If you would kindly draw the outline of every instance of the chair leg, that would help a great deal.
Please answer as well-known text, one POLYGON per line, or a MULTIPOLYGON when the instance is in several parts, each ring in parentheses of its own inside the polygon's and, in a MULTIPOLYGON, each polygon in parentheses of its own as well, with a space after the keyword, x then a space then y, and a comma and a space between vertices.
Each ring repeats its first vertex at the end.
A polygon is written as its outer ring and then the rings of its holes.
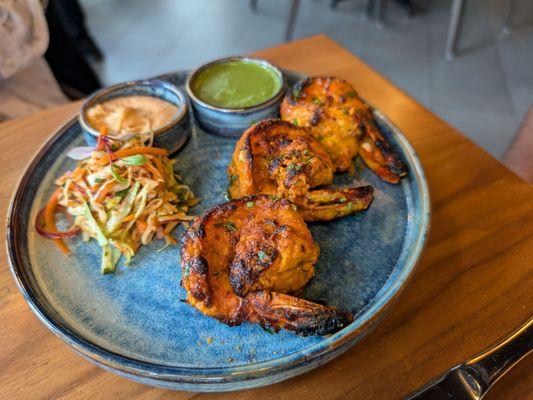
POLYGON ((446 58, 450 60, 454 59, 456 55, 456 48, 460 31, 462 20, 464 8, 464 0, 453 0, 450 19, 448 35, 446 49, 446 58))
POLYGON ((507 0, 507 5, 506 16, 504 24, 502 28, 502 32, 505 34, 509 34, 511 32, 512 26, 512 18, 514 10, 514 0, 507 0))
POLYGON ((294 32, 296 19, 298 12, 300 0, 292 0, 288 19, 287 24, 285 35, 285 41, 287 42, 291 40, 294 32))
POLYGON ((373 10, 374 10, 375 0, 367 0, 365 7, 365 10, 363 14, 363 19, 367 20, 372 18, 373 10))
POLYGON ((332 9, 336 9, 336 8, 338 4, 338 2, 339 4, 341 0, 332 0, 330 4, 330 8, 332 9))
POLYGON ((380 29, 384 28, 385 22, 385 14, 386 0, 376 0, 376 9, 377 21, 376 26, 380 29))
POLYGON ((406 11, 409 17, 414 15, 416 12, 416 6, 413 1, 414 0, 396 0, 396 2, 400 4, 406 11))
POLYGON ((257 4, 258 0, 250 0, 250 8, 254 11, 258 10, 257 9, 257 4))

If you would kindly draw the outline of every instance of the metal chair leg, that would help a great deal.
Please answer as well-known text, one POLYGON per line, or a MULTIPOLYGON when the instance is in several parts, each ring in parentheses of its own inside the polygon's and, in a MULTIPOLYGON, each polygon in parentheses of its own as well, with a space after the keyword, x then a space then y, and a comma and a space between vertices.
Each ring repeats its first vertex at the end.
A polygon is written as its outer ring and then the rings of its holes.
POLYGON ((287 42, 291 40, 294 32, 296 19, 298 12, 300 0, 292 0, 288 19, 287 24, 285 36, 285 41, 287 42))
POLYGON ((385 22, 385 13, 386 1, 384 0, 376 0, 376 11, 377 21, 376 26, 380 29, 384 28, 385 22))
POLYGON ((339 4, 341 0, 332 0, 330 4, 330 8, 332 9, 336 9, 336 8, 338 4, 338 2, 339 4))
POLYGON ((375 0, 367 0, 365 7, 365 10, 363 14, 363 19, 367 20, 372 18, 373 10, 374 10, 375 0))
POLYGON ((507 5, 506 16, 504 24, 502 28, 502 33, 507 34, 511 33, 512 25, 512 18, 514 11, 514 0, 507 0, 507 5))
POLYGON ((446 58, 449 60, 453 60, 456 55, 456 48, 460 31, 463 16, 464 6, 464 0, 453 0, 450 19, 448 35, 446 49, 446 58))

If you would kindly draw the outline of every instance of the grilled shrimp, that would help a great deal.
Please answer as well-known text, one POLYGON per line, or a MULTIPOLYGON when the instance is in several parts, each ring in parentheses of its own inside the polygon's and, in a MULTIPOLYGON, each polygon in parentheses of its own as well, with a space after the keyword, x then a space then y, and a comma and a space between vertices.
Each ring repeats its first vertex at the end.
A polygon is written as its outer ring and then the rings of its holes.
POLYGON ((332 183, 335 168, 328 153, 322 144, 310 134, 309 130, 278 119, 272 119, 259 122, 247 130, 237 143, 228 169, 229 179, 229 194, 233 199, 249 195, 261 193, 268 194, 289 200, 298 206, 298 209, 306 221, 326 221, 351 214, 368 208, 373 198, 373 190, 371 186, 336 189, 311 189, 332 183))
POLYGON ((187 290, 187 302, 203 313, 232 326, 248 321, 276 331, 283 328, 301 335, 325 335, 333 333, 341 329, 352 321, 352 314, 296 297, 291 294, 300 291, 314 275, 314 265, 317 260, 319 250, 301 216, 286 199, 273 200, 267 195, 256 195, 239 199, 217 206, 195 221, 183 236, 181 252, 182 272, 182 286, 187 290))
POLYGON ((340 172, 349 170, 355 156, 360 155, 366 165, 382 179, 390 183, 398 183, 401 178, 406 175, 406 168, 399 156, 385 139, 376 124, 369 106, 363 102, 351 85, 341 79, 330 77, 313 77, 298 83, 285 97, 280 108, 280 114, 282 119, 293 123, 299 126, 309 127, 312 133, 324 146, 331 157, 336 170, 340 172))

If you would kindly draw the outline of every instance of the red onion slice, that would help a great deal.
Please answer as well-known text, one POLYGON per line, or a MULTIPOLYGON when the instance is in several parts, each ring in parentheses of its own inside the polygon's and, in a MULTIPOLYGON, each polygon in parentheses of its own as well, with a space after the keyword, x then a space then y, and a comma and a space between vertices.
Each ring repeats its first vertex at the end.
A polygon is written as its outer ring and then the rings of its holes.
MULTIPOLYGON (((38 213, 35 220, 35 228, 38 233, 42 236, 52 239, 60 239, 72 237, 77 235, 81 233, 81 228, 74 226, 65 231, 51 232, 44 229, 41 224, 43 220, 43 215, 46 208, 42 208, 38 213)), ((57 209, 66 215, 70 216, 67 212, 63 207, 58 207, 57 209)))
POLYGON ((83 160, 89 158, 94 150, 94 148, 92 147, 85 146, 81 146, 79 147, 75 147, 68 151, 67 156, 72 159, 77 160, 83 160))

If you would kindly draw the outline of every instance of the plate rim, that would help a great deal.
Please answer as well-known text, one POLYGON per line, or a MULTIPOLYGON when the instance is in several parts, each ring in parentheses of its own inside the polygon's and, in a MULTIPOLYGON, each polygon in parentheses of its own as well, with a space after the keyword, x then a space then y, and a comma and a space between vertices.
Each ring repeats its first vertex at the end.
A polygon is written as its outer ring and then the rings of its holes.
MULTIPOLYGON (((324 363, 350 348, 368 332, 370 328, 384 315, 406 286, 420 260, 425 247, 430 226, 431 213, 429 189, 419 157, 401 130, 380 111, 372 107, 374 113, 393 133, 405 156, 414 167, 411 173, 419 189, 418 195, 420 203, 420 223, 413 242, 413 248, 394 281, 390 282, 390 278, 396 271, 397 265, 376 295, 349 326, 319 342, 310 345, 298 351, 276 358, 237 366, 207 367, 168 366, 129 357, 106 349, 78 335, 47 312, 46 308, 35 294, 35 290, 24 276, 20 255, 21 247, 17 242, 19 220, 16 214, 22 203, 22 197, 27 193, 29 180, 49 149, 53 147, 65 132, 77 123, 77 116, 73 117, 52 135, 35 154, 22 175, 11 198, 7 213, 6 236, 7 258, 10 269, 19 290, 32 311, 44 325, 67 344, 83 356, 105 368, 128 378, 142 380, 152 385, 178 389, 212 391, 232 390, 263 386, 297 375, 324 363)), ((176 71, 173 75, 187 71, 176 71)), ((24 239, 23 231, 20 239, 24 239)))

